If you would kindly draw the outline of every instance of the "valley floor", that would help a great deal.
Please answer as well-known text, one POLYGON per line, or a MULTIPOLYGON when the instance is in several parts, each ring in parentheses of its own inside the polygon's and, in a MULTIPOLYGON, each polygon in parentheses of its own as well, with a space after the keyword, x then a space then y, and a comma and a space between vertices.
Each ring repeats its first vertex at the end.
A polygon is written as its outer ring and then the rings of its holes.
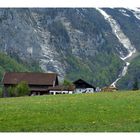
POLYGON ((0 98, 0 132, 140 132, 140 91, 126 91, 124 92, 102 93, 92 94, 58 95, 26 97, 8 98, 0 98))

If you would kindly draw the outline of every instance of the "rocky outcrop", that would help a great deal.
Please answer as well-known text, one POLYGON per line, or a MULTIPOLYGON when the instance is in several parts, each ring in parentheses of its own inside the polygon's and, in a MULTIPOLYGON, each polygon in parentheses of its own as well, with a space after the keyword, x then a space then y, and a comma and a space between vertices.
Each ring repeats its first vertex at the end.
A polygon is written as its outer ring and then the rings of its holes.
POLYGON ((135 19, 135 24, 140 26, 139 20, 134 12, 129 9, 104 9, 110 15, 111 15, 114 20, 119 25, 122 32, 120 34, 121 36, 116 37, 115 31, 112 30, 113 26, 117 27, 111 18, 112 27, 108 22, 98 10, 94 9, 57 9, 33 8, 29 9, 0 9, 0 50, 4 52, 13 57, 17 56, 23 61, 30 62, 30 60, 37 61, 44 72, 57 72, 61 78, 67 78, 73 80, 79 78, 83 78, 88 81, 95 85, 100 86, 111 84, 118 76, 124 67, 124 63, 122 59, 129 53, 127 48, 127 44, 125 48, 123 42, 118 39, 128 36, 128 40, 126 40, 130 45, 129 40, 136 48, 139 51, 137 43, 135 43, 140 41, 133 39, 130 29, 126 32, 125 28, 131 27, 131 24, 128 22, 129 26, 124 28, 121 23, 121 19, 127 18, 128 21, 135 19), (117 14, 121 14, 120 19, 115 18, 117 14), (110 71, 114 71, 111 74, 110 71))

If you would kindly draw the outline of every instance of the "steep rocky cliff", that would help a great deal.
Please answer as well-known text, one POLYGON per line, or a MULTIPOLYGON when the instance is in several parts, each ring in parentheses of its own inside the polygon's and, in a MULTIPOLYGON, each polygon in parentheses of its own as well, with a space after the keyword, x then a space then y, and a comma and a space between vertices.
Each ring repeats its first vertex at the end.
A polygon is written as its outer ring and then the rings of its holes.
MULTIPOLYGON (((59 9, 55 8, 51 9, 47 8, 37 8, 32 9, 0 9, 0 50, 15 59, 23 63, 27 63, 32 66, 33 62, 39 65, 43 71, 50 72, 57 72, 61 78, 66 78, 72 80, 79 78, 83 78, 96 86, 103 86, 108 85, 114 82, 118 77, 122 71, 126 64, 119 56, 126 56, 128 53, 127 47, 126 49, 123 44, 114 33, 110 24, 98 10, 93 8, 91 9, 78 9, 72 8, 68 9, 59 9)), ((132 45, 136 48, 138 53, 140 49, 139 45, 140 43, 139 35, 140 37, 140 28, 139 11, 128 9, 118 8, 120 9, 110 9, 108 8, 103 10, 114 19, 120 28, 121 32, 128 38, 132 45)), ((127 88, 128 84, 123 84, 116 83, 123 88, 127 88)))

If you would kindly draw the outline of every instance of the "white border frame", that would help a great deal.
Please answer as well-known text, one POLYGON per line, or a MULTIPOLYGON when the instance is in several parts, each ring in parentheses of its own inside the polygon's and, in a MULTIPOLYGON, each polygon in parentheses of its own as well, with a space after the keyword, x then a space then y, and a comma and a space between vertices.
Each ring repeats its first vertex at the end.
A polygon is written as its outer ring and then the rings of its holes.
POLYGON ((140 1, 138 0, 0 0, 0 7, 37 7, 35 8, 40 7, 44 8, 47 7, 66 7, 64 8, 69 7, 89 7, 87 8, 94 7, 140 7, 140 1))

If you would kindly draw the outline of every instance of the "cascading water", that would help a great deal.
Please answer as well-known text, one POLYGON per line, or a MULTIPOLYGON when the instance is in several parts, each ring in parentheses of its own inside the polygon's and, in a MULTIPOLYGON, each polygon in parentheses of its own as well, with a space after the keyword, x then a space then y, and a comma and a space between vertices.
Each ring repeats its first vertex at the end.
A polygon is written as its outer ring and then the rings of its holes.
POLYGON ((127 51, 128 53, 125 57, 123 54, 125 53, 121 52, 120 53, 120 57, 125 63, 125 65, 122 71, 119 75, 117 79, 110 85, 115 87, 117 82, 124 76, 126 75, 128 67, 130 64, 129 59, 134 57, 136 53, 136 49, 135 48, 131 43, 131 42, 128 37, 124 34, 119 25, 114 19, 103 10, 99 8, 95 8, 104 16, 105 20, 107 20, 108 21, 112 29, 112 31, 116 37, 117 37, 119 41, 124 47, 127 51))

